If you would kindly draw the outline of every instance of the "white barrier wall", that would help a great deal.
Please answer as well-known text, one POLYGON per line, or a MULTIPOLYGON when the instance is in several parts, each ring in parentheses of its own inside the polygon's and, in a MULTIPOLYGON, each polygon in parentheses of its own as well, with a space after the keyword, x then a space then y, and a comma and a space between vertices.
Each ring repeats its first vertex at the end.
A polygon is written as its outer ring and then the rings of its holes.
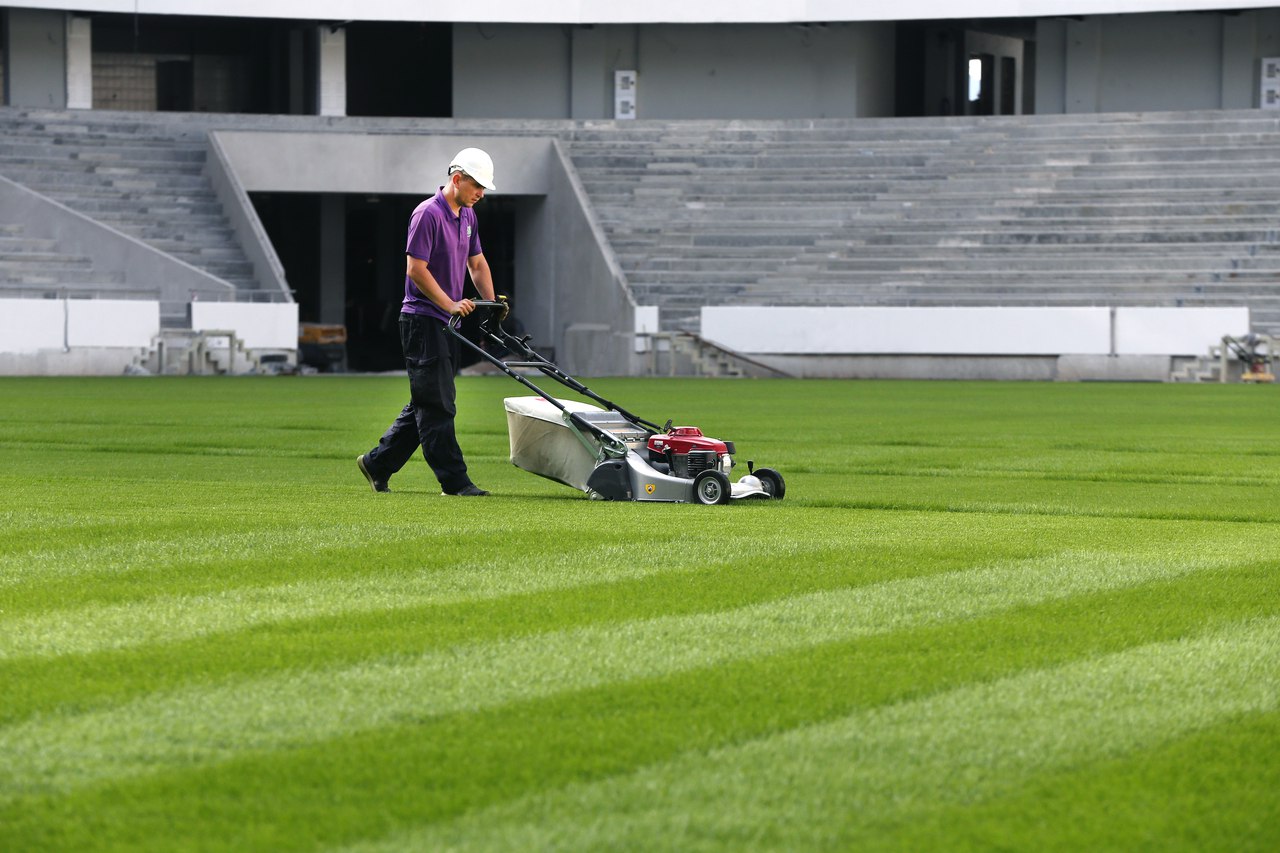
POLYGON ((192 331, 220 330, 234 331, 248 349, 297 349, 298 333, 298 305, 294 303, 268 303, 192 302, 191 307, 192 331))
POLYGON ((156 301, 112 300, 101 299, 83 300, 66 300, 69 311, 68 322, 68 340, 71 347, 99 347, 141 349, 149 346, 160 328, 160 303, 156 301))
POLYGON ((729 349, 748 354, 807 355, 876 354, 1036 356, 1073 355, 1203 355, 1225 335, 1245 334, 1249 329, 1248 308, 968 307, 783 307, 740 306, 702 308, 702 336, 729 349))
POLYGON ((1220 345, 1223 335, 1242 336, 1250 331, 1249 309, 1245 307, 1203 308, 1117 308, 1115 320, 1115 353, 1121 355, 1167 355, 1190 356, 1206 354, 1211 346, 1220 345))
POLYGON ((651 341, 644 336, 660 332, 659 311, 659 306, 636 306, 634 316, 634 330, 636 337, 635 352, 640 353, 650 351, 651 341))
POLYGON ((0 302, 0 351, 17 354, 35 353, 44 350, 84 347, 107 348, 145 348, 160 329, 160 307, 158 301, 89 299, 6 299, 0 302))
POLYGON ((962 354, 1039 355, 1108 352, 1110 339, 1110 310, 1106 308, 821 307, 709 307, 702 310, 702 336, 738 352, 758 354, 962 354))
POLYGON ((0 305, 0 346, 5 352, 24 354, 47 349, 63 348, 65 341, 64 332, 66 316, 66 309, 63 300, 33 299, 5 299, 0 305))

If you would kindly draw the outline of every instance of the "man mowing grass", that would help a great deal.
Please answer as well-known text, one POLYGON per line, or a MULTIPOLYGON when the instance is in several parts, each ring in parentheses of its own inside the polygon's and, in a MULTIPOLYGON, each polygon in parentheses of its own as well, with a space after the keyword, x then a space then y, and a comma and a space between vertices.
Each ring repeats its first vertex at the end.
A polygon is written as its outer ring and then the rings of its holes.
POLYGON ((494 185, 492 160, 485 151, 468 147, 455 156, 448 167, 448 183, 414 210, 409 225, 406 252, 405 296, 398 324, 412 397, 374 448, 356 459, 359 468, 375 492, 389 492, 389 479, 409 461, 418 445, 446 495, 483 496, 489 493, 472 483, 455 433, 456 395, 454 376, 459 356, 459 344, 444 328, 452 315, 466 316, 474 310, 474 302, 463 297, 467 271, 482 299, 495 300, 492 274, 481 247, 474 207, 494 185))

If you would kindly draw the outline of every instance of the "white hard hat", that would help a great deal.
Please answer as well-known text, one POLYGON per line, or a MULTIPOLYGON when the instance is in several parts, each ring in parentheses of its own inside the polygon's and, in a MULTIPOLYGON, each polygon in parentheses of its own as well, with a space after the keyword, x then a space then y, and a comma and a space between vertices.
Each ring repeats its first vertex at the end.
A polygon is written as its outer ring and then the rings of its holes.
POLYGON ((451 161, 448 172, 451 175, 458 171, 464 172, 487 190, 495 190, 494 179, 494 168, 492 159, 486 152, 478 148, 465 148, 457 153, 451 161))

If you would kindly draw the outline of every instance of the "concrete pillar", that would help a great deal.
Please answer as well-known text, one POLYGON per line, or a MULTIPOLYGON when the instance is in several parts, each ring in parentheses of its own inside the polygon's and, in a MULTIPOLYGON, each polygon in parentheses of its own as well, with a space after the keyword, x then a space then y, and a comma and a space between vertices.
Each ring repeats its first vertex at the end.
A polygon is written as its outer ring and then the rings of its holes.
POLYGON ((88 17, 68 15, 66 19, 66 51, 67 109, 91 109, 93 105, 92 48, 91 34, 92 20, 88 17))
POLYGON ((1066 22, 1059 19, 1040 19, 1036 24, 1035 110, 1037 114, 1061 114, 1065 112, 1066 36, 1066 22))
POLYGON ((6 43, 4 47, 6 103, 12 106, 62 109, 67 106, 66 38, 67 34, 66 12, 15 8, 7 11, 6 43))
POLYGON ((318 85, 318 114, 322 116, 346 116, 346 37, 345 28, 323 25, 319 29, 318 60, 319 64, 318 85))
POLYGON ((569 77, 571 90, 570 119, 597 119, 611 117, 612 91, 607 90, 605 68, 606 29, 602 27, 568 27, 567 31, 570 42, 570 60, 569 77))
POLYGON ((1078 21, 1067 21, 1065 53, 1065 113, 1097 113, 1101 104, 1102 56, 1101 20, 1095 16, 1078 21))
POLYGON ((321 323, 340 324, 345 322, 346 283, 345 279, 346 263, 346 200, 343 194, 326 193, 321 196, 320 210, 319 249, 320 254, 318 291, 319 299, 316 315, 321 323))
POLYGON ((1237 16, 1222 16, 1222 64, 1220 106, 1224 109, 1246 109, 1258 106, 1259 96, 1258 61, 1256 24, 1257 18, 1255 12, 1245 12, 1237 16))

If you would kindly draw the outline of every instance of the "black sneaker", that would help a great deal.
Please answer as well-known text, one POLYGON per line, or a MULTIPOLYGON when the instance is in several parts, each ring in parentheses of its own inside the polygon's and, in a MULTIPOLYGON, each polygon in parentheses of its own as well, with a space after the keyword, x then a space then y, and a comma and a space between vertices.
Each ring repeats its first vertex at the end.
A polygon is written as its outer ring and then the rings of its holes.
POLYGON ((374 492, 386 493, 391 491, 386 480, 378 480, 371 474, 366 466, 366 459, 365 455, 361 455, 356 460, 360 471, 365 476, 374 492))
POLYGON ((456 492, 442 492, 442 496, 486 496, 490 494, 487 490, 484 490, 473 484, 469 484, 456 492))

